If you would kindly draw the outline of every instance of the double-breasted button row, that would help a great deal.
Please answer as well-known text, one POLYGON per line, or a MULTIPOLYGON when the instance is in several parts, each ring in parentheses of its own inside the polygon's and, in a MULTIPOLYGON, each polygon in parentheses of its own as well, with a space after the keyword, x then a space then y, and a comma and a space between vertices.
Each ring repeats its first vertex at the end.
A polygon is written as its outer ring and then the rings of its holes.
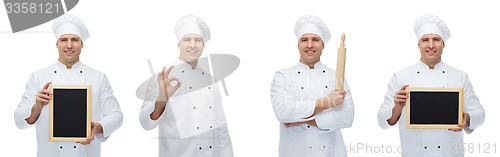
MULTIPOLYGON (((63 149, 63 146, 58 147, 61 149, 63 149)), ((76 146, 73 146, 74 149, 76 149, 76 146)))
MULTIPOLYGON (((207 147, 209 148, 207 149, 212 149, 214 147, 211 145, 207 147)), ((198 149, 201 150, 204 148, 201 146, 199 146, 198 149)))

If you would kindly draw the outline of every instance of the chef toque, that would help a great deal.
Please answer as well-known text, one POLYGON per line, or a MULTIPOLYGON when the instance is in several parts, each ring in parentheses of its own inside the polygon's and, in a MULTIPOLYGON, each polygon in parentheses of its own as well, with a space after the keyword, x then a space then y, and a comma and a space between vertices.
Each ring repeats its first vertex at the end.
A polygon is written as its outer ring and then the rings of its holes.
POLYGON ((176 36, 177 42, 179 43, 182 38, 183 37, 188 34, 195 34, 199 35, 203 38, 203 42, 205 43, 209 41, 211 36, 210 34, 210 30, 208 26, 203 19, 197 16, 193 15, 188 15, 181 17, 177 22, 174 27, 174 29, 176 36))
POLYGON ((425 35, 430 34, 434 34, 438 35, 445 41, 446 41, 450 38, 451 34, 449 29, 445 22, 439 17, 431 14, 427 14, 418 18, 414 26, 414 30, 417 36, 418 41, 419 40, 425 35))
POLYGON ((67 13, 55 19, 52 28, 55 35, 57 41, 62 35, 68 34, 72 34, 76 35, 81 38, 82 42, 89 38, 90 35, 87 28, 81 19, 80 19, 76 16, 67 13))
POLYGON ((330 40, 331 36, 331 35, 328 28, 324 22, 318 17, 313 15, 304 15, 297 20, 294 30, 298 41, 299 41, 301 37, 305 34, 311 33, 317 35, 322 39, 324 43, 326 43, 330 40))

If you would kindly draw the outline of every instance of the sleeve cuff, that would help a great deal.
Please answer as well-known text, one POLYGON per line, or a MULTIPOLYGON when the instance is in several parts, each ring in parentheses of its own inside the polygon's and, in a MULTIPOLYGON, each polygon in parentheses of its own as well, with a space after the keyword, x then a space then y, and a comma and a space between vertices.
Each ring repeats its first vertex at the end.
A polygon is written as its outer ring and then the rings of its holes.
POLYGON ((392 113, 391 111, 387 111, 387 109, 381 109, 380 111, 379 109, 378 118, 378 122, 381 128, 383 129, 387 129, 393 127, 386 121, 392 117, 392 113))
MULTIPOLYGON (((156 120, 151 119, 150 114, 154 111, 155 107, 154 103, 153 105, 146 105, 143 107, 140 119, 141 124, 145 130, 150 130, 154 128, 158 125, 159 121, 163 116, 166 113, 164 113, 156 120)), ((169 102, 167 102, 166 106, 168 106, 169 102)))
POLYGON ((479 112, 471 111, 473 112, 469 112, 470 120, 470 122, 469 127, 465 127, 470 130, 472 131, 468 132, 466 133, 470 133, 478 127, 484 122, 484 114, 482 114, 479 112))
POLYGON ((30 107, 27 111, 23 111, 17 112, 19 113, 14 115, 16 116, 14 116, 16 124, 19 129, 25 129, 30 127, 35 124, 36 124, 36 122, 32 124, 27 124, 29 123, 25 120, 30 117, 31 113, 31 109, 30 107))
POLYGON ((96 133, 94 139, 96 139, 100 141, 101 142, 105 142, 108 138, 109 137, 104 137, 103 133, 98 133, 97 135, 96 133))

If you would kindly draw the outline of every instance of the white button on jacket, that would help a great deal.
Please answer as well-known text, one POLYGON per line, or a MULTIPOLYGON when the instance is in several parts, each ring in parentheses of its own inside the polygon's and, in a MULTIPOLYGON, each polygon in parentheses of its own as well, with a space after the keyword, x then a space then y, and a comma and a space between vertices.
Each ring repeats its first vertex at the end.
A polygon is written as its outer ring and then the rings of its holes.
POLYGON ((340 129, 347 128, 352 125, 354 114, 354 107, 350 89, 345 81, 343 89, 347 92, 343 104, 340 108, 330 108, 308 119, 303 119, 312 115, 314 111, 316 99, 322 98, 334 91, 336 72, 319 62, 314 65, 314 69, 310 69, 309 66, 299 63, 296 65, 276 72, 271 87, 271 99, 273 108, 277 118, 280 123, 280 136, 279 157, 332 157, 347 156, 344 143, 340 129), (305 121, 315 119, 318 127, 310 126, 306 124, 302 124, 298 126, 286 127, 282 123, 299 122, 305 121))
MULTIPOLYGON (((470 117, 470 127, 465 127, 464 130, 466 133, 470 133, 484 122, 485 112, 475 94, 472 86, 466 73, 456 69, 442 62, 438 63, 433 69, 429 69, 429 66, 420 61, 419 63, 404 69, 394 74, 388 86, 387 94, 385 96, 384 101, 378 112, 378 121, 380 126, 385 129, 390 127, 387 121, 392 115, 392 109, 394 106, 394 93, 399 90, 405 85, 412 87, 463 87, 463 111, 469 113, 470 117)), ((403 111, 398 122, 403 157, 460 157, 464 156, 462 144, 463 144, 463 132, 453 132, 446 129, 406 129, 405 116, 405 108, 403 111)))
POLYGON ((214 83, 210 73, 196 66, 194 70, 190 65, 178 60, 170 73, 169 77, 178 77, 182 85, 167 102, 165 109, 159 119, 155 120, 150 119, 150 114, 155 110, 155 102, 159 92, 157 80, 158 72, 148 80, 148 85, 146 91, 146 97, 143 103, 139 118, 140 122, 144 129, 151 130, 159 125, 159 156, 162 157, 225 157, 232 157, 233 153, 232 146, 226 123, 225 115, 222 106, 222 99, 217 84, 214 83))
POLYGON ((24 120, 30 116, 32 107, 36 102, 36 94, 43 88, 46 83, 51 82, 54 84, 88 84, 92 85, 92 114, 91 121, 101 123, 103 130, 103 134, 96 134, 94 140, 88 145, 83 145, 72 142, 49 142, 49 109, 48 105, 44 106, 38 119, 35 123, 36 128, 37 146, 37 157, 66 157, 70 156, 77 157, 96 157, 100 156, 101 141, 103 142, 116 130, 122 125, 123 118, 118 101, 114 96, 112 89, 105 74, 89 67, 80 62, 75 63, 70 70, 63 64, 58 61, 57 63, 33 73, 28 80, 21 102, 16 109, 14 116, 15 122, 19 129, 24 129, 31 126, 24 120))

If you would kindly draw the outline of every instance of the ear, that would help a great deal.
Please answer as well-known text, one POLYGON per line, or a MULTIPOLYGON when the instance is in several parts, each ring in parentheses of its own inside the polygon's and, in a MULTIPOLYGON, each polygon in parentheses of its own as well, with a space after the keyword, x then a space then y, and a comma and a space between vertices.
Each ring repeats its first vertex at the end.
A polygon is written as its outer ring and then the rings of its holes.
POLYGON ((445 42, 443 40, 443 49, 445 46, 445 42))
POLYGON ((322 50, 324 50, 325 46, 324 42, 322 42, 323 47, 322 50))

